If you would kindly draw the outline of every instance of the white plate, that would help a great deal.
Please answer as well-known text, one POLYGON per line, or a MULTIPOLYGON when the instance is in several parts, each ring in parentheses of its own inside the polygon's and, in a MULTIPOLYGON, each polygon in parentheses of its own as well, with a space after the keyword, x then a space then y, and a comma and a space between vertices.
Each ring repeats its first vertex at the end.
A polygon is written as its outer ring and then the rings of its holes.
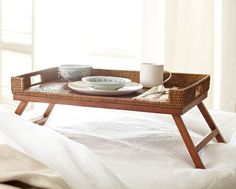
POLYGON ((89 86, 88 86, 87 82, 83 81, 74 81, 76 82, 71 82, 68 84, 69 88, 70 88, 75 91, 86 94, 95 95, 111 96, 118 95, 124 95, 133 93, 143 88, 143 86, 142 85, 138 83, 132 82, 127 83, 125 86, 116 90, 107 90, 95 89, 89 86))

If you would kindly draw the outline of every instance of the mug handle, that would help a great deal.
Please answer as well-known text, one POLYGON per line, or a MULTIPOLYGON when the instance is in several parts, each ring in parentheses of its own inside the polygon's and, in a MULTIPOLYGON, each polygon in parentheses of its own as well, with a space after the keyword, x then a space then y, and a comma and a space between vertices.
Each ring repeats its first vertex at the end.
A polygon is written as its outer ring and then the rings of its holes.
POLYGON ((164 70, 165 72, 169 73, 169 77, 165 80, 164 79, 163 84, 168 81, 169 81, 172 75, 172 73, 168 71, 164 70))

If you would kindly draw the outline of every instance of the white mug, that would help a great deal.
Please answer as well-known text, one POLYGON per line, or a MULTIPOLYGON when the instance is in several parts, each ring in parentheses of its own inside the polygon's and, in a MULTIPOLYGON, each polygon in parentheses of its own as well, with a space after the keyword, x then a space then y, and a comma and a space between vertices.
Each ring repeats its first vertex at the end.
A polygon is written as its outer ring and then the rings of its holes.
POLYGON ((171 77, 171 73, 169 71, 169 77, 165 80, 163 82, 164 69, 164 65, 160 65, 149 63, 143 63, 141 64, 140 75, 140 83, 144 86, 142 87, 150 88, 154 86, 162 85, 163 84, 168 81, 171 77))

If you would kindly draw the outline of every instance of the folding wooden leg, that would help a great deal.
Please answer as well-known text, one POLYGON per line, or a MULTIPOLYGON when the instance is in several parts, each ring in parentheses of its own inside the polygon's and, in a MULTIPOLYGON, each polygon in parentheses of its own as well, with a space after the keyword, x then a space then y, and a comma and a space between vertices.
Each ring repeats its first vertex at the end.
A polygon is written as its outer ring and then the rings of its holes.
POLYGON ((37 118, 33 120, 32 121, 37 124, 43 126, 45 124, 49 117, 55 105, 56 104, 49 104, 47 108, 42 117, 38 118, 37 118))
POLYGON ((180 115, 172 115, 175 122, 179 131, 186 146, 194 163, 196 168, 200 168, 203 169, 205 168, 199 155, 197 150, 196 149, 192 140, 183 121, 180 115))
POLYGON ((219 130, 216 125, 209 113, 206 108, 204 104, 202 103, 204 102, 202 102, 198 104, 198 107, 203 116, 211 130, 215 133, 215 136, 213 138, 215 137, 218 142, 221 143, 226 143, 225 139, 224 138, 219 130))
POLYGON ((43 115, 45 117, 49 117, 55 105, 56 104, 49 104, 48 107, 43 115))
POLYGON ((27 106, 28 104, 28 102, 23 101, 22 100, 15 111, 16 114, 21 115, 22 115, 22 114, 27 106))

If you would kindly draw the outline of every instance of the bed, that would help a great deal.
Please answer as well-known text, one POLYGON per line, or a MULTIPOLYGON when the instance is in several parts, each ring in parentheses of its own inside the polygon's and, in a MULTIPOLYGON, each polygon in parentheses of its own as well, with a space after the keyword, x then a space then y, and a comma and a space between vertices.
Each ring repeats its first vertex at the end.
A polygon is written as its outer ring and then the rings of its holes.
MULTIPOLYGON (((61 173, 66 182, 73 188, 77 189, 82 188, 129 188, 134 189, 181 188, 224 188, 226 189, 235 188, 236 184, 236 114, 232 113, 216 111, 211 111, 213 118, 227 141, 227 144, 220 144, 213 141, 200 151, 200 155, 206 166, 205 170, 193 168, 193 164, 189 155, 170 116, 149 113, 115 110, 65 106, 57 106, 48 121, 45 127, 40 127, 33 124, 8 111, 1 109, 0 125, 1 142, 9 145, 21 151, 42 162, 61 173)), ((183 118, 187 125, 194 142, 202 138, 208 131, 207 127, 200 126, 206 124, 203 119, 199 119, 198 109, 193 109, 184 115, 183 118)))

